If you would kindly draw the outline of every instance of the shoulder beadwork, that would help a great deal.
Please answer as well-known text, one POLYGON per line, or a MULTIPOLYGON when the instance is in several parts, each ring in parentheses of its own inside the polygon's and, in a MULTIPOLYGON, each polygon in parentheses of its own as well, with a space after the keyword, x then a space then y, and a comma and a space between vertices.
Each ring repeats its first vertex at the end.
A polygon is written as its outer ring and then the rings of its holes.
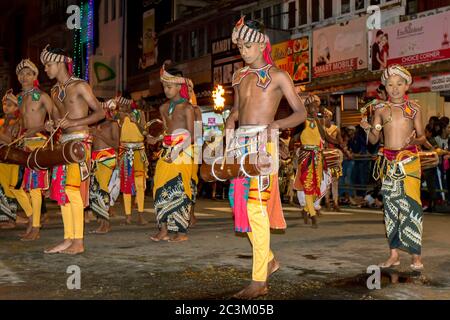
POLYGON ((382 109, 383 108, 387 106, 387 102, 385 101, 375 99, 372 103, 373 109, 374 110, 382 109))
POLYGON ((234 73, 233 78, 232 85, 233 87, 240 84, 243 79, 249 74, 254 74, 257 76, 258 80, 256 84, 256 86, 265 89, 268 87, 272 80, 269 72, 272 66, 271 64, 267 64, 267 65, 261 68, 257 69, 253 69, 248 66, 245 67, 240 69, 234 73))
POLYGON ((233 87, 237 85, 239 85, 242 80, 248 73, 248 71, 249 67, 247 66, 242 68, 241 68, 234 73, 233 76, 232 81, 232 85, 233 87))

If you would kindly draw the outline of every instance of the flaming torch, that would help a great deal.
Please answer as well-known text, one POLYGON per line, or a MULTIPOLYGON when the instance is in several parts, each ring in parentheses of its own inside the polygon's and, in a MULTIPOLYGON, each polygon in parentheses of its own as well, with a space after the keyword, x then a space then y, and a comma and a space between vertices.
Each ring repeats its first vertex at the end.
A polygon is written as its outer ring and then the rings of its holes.
POLYGON ((218 85, 216 89, 213 91, 212 95, 214 102, 214 112, 218 114, 222 114, 225 104, 225 100, 224 96, 225 92, 224 88, 220 85, 218 85))

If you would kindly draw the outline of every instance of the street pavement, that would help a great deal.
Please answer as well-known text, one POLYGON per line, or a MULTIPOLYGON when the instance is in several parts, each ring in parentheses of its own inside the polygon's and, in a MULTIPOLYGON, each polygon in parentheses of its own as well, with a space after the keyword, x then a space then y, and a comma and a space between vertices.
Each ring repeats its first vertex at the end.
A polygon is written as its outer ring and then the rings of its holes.
MULTIPOLYGON (((41 239, 34 242, 21 242, 17 234, 24 229, 0 230, 0 299, 228 299, 251 280, 252 251, 246 237, 233 231, 232 215, 227 202, 200 199, 196 207, 197 224, 189 231, 189 241, 180 243, 152 242, 149 237, 157 232, 152 201, 147 199, 145 215, 149 222, 147 226, 130 225, 120 225, 124 218, 120 203, 115 209, 117 216, 112 218, 113 231, 105 235, 93 235, 88 232, 98 227, 95 220, 85 225, 85 240, 86 252, 81 255, 71 256, 62 254, 46 255, 43 250, 63 239, 62 221, 54 202, 47 205, 53 219, 41 230, 41 239), (74 280, 71 270, 79 268, 80 272, 80 289, 73 289, 74 280)), ((369 289, 366 282, 373 273, 367 273, 367 268, 385 260, 389 256, 381 211, 354 209, 345 209, 341 212, 321 212, 318 230, 304 224, 297 207, 292 205, 283 205, 288 228, 285 232, 272 232, 271 247, 281 265, 280 270, 271 277, 269 282, 270 294, 259 299, 344 299, 348 300, 379 299, 450 299, 450 214, 426 214, 424 218, 423 259, 425 270, 420 274, 409 271, 410 259, 406 253, 401 254, 402 264, 394 269, 382 271, 380 277, 380 289, 369 289)))

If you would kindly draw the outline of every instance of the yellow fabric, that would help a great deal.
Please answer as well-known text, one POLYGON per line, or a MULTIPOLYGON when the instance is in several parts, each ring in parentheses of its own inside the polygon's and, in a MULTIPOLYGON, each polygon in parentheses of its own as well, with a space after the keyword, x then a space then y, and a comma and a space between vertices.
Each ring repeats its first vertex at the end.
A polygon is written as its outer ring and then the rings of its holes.
POLYGON ((147 173, 147 169, 145 164, 142 159, 141 152, 141 150, 137 150, 135 151, 134 152, 134 158, 133 163, 134 173, 135 177, 144 177, 145 180, 145 178, 147 173))
POLYGON ((157 163, 155 170, 153 194, 154 199, 156 195, 156 191, 165 185, 169 181, 181 174, 181 176, 185 193, 192 200, 192 194, 191 187, 190 183, 193 170, 193 160, 189 154, 192 154, 191 150, 192 146, 191 146, 184 151, 179 153, 178 157, 171 163, 165 161, 164 159, 160 158, 157 163))
POLYGON ((272 252, 270 249, 270 224, 266 206, 262 207, 263 211, 262 213, 260 204, 251 203, 247 203, 247 209, 249 221, 252 231, 247 233, 253 249, 253 258, 252 281, 267 281, 268 264, 274 257, 272 252))
POLYGON ((64 239, 84 239, 84 209, 83 200, 79 191, 68 189, 66 189, 66 193, 70 203, 67 204, 61 207, 62 214, 63 218, 64 228, 64 239))
POLYGON ((31 151, 33 151, 38 148, 43 146, 46 142, 47 139, 41 134, 37 134, 35 138, 31 139, 24 139, 24 146, 31 151))
POLYGON ((316 215, 316 211, 314 207, 315 196, 313 195, 305 195, 306 207, 304 208, 306 212, 308 212, 311 217, 315 216, 316 215))
POLYGON ((136 124, 132 122, 128 116, 126 116, 122 125, 120 137, 120 142, 143 142, 144 138, 136 124))
POLYGON ((42 196, 41 189, 38 188, 30 190, 29 194, 30 194, 32 210, 33 214, 32 225, 35 228, 40 228, 41 226, 40 224, 41 214, 42 196))
POLYGON ((332 124, 329 128, 325 128, 326 131, 328 135, 329 135, 333 138, 336 138, 337 136, 337 128, 338 128, 337 126, 332 124))
MULTIPOLYGON (((31 201, 32 213, 33 218, 32 225, 35 228, 39 228, 41 227, 40 223, 41 215, 42 197, 41 188, 31 189, 29 193, 31 201)), ((37 134, 38 138, 32 139, 24 139, 24 145, 29 151, 33 151, 38 148, 42 147, 46 141, 45 137, 41 134, 37 134)))
POLYGON ((97 166, 96 170, 94 174, 99 184, 100 188, 104 191, 109 193, 109 182, 110 182, 113 171, 112 169, 106 166, 101 163, 98 163, 97 166))
MULTIPOLYGON (((321 138, 317 123, 314 121, 315 126, 312 129, 310 126, 311 121, 307 119, 305 122, 305 128, 301 134, 300 138, 302 145, 308 145, 321 146, 321 138)), ((316 216, 316 211, 314 207, 315 196, 305 194, 305 198, 306 204, 305 210, 312 216, 316 216)), ((316 182, 319 187, 322 179, 323 165, 323 160, 320 153, 320 158, 317 165, 315 170, 317 177, 316 182)), ((314 172, 312 169, 308 168, 306 183, 314 184, 314 172)), ((303 187, 307 189, 312 187, 306 186, 303 187)))
POLYGON ((415 159, 407 163, 403 163, 404 171, 406 173, 406 177, 403 179, 404 183, 405 193, 419 204, 421 205, 420 189, 421 175, 421 168, 420 159, 418 154, 407 151, 401 151, 397 156, 395 161, 388 161, 384 164, 388 166, 386 170, 382 169, 380 171, 381 173, 386 172, 391 172, 395 162, 399 162, 406 156, 410 157, 414 157, 415 159))
MULTIPOLYGON (((143 213, 145 208, 144 206, 145 198, 145 180, 142 176, 138 177, 135 176, 136 198, 137 205, 138 207, 138 211, 139 213, 143 213)), ((131 206, 132 208, 132 196, 133 195, 124 193, 123 195, 124 203, 125 214, 128 216, 131 215, 132 211, 131 206)))
POLYGON ((125 193, 123 194, 124 204, 125 213, 127 216, 131 215, 131 201, 132 203, 131 196, 132 198, 131 194, 125 194, 125 193))
POLYGON ((9 189, 10 191, 14 196, 24 211, 27 217, 31 217, 33 213, 33 212, 30 199, 26 192, 21 188, 19 189, 15 189, 15 185, 16 186, 18 182, 19 170, 19 166, 17 165, 10 165, 10 174, 9 189))
POLYGON ((144 181, 143 177, 137 177, 135 176, 136 196, 136 200, 138 207, 138 212, 143 214, 144 210, 145 188, 145 179, 144 181))
POLYGON ((13 165, 10 164, 0 163, 0 183, 3 189, 6 196, 10 198, 15 198, 14 194, 12 193, 10 189, 11 171, 13 165))
POLYGON ((316 124, 314 120, 314 126, 313 130, 310 126, 311 121, 307 119, 305 122, 305 128, 302 132, 300 136, 300 138, 302 145, 311 145, 320 146, 321 144, 321 138, 317 123, 316 124))

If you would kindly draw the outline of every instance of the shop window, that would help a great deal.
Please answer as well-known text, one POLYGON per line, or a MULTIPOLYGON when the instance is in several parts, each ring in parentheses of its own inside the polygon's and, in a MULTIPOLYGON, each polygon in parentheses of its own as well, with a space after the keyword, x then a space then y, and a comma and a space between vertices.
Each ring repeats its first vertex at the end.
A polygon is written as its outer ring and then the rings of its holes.
POLYGON ((299 0, 299 26, 304 25, 308 23, 308 10, 307 5, 308 1, 306 0, 299 0))
POLYGON ((280 29, 282 28, 281 23, 282 19, 281 4, 278 4, 273 6, 273 28, 276 29, 280 29))
POLYGON ((198 40, 198 50, 199 56, 203 56, 205 53, 205 27, 203 27, 199 29, 198 40))
POLYGON ((381 1, 379 0, 370 0, 370 5, 380 5, 381 1))
POLYGON ((198 45, 198 37, 197 30, 193 31, 191 31, 190 38, 190 57, 193 58, 197 57, 198 55, 197 49, 198 45))
POLYGON ((260 20, 261 18, 261 10, 257 10, 253 12, 254 19, 256 20, 260 20))
POLYGON ((176 39, 175 54, 175 60, 176 62, 180 62, 182 60, 183 44, 183 36, 180 34, 178 34, 176 39))
POLYGON ((290 29, 295 27, 296 8, 296 3, 294 2, 290 2, 288 8, 288 20, 289 18, 288 24, 288 28, 290 29))
POLYGON ((363 10, 365 7, 365 0, 355 0, 355 11, 363 10))
POLYGON ((418 0, 407 0, 406 7, 406 14, 409 15, 414 14, 418 12, 418 0))
POLYGON ((332 17, 333 15, 333 0, 324 0, 324 19, 327 19, 332 17))
POLYGON ((318 22, 320 18, 320 13, 319 15, 320 7, 318 2, 314 2, 312 6, 312 22, 318 22))
POLYGON ((345 14, 350 13, 350 0, 342 0, 341 3, 341 14, 345 14))
POLYGON ((263 22, 265 26, 266 27, 270 27, 272 26, 271 21, 271 7, 268 7, 263 9, 263 22))

